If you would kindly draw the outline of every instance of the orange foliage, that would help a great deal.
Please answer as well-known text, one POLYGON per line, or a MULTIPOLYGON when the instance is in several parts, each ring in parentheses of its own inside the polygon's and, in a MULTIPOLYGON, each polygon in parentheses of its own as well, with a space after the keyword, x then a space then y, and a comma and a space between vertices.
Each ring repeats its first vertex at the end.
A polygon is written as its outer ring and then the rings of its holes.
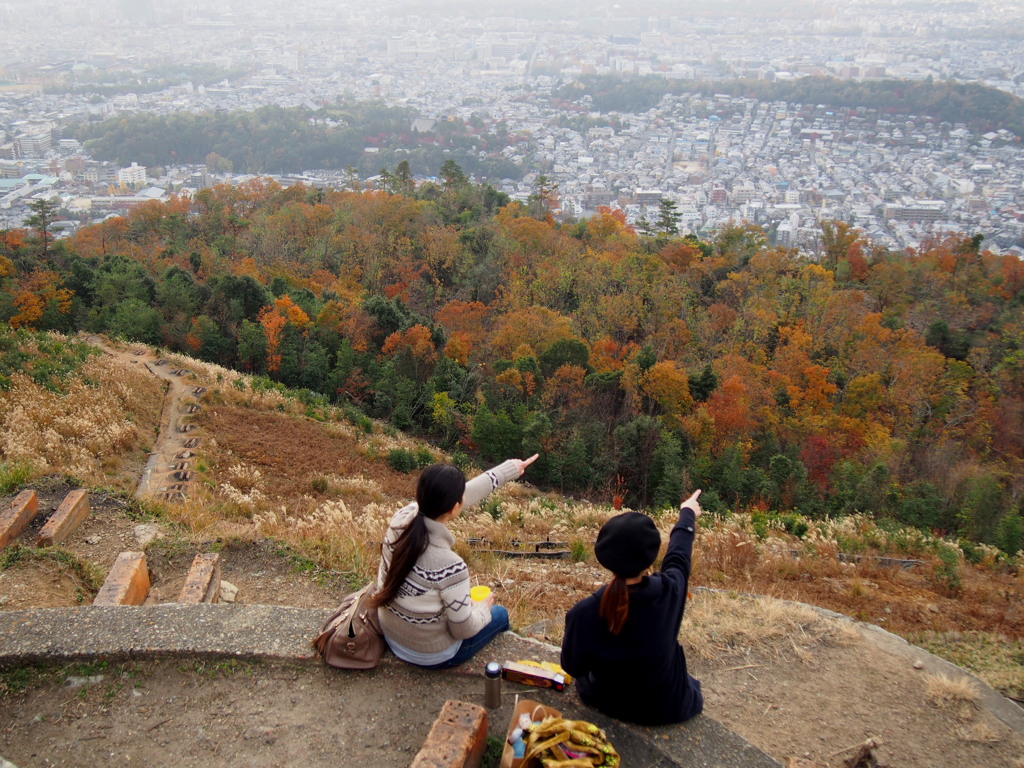
POLYGON ((636 235, 635 229, 627 223, 624 212, 619 209, 613 211, 606 206, 599 206, 596 213, 587 221, 586 230, 586 236, 588 240, 597 240, 602 241, 621 236, 627 236, 634 239, 636 235))
POLYGON ((286 295, 274 301, 276 311, 285 317, 287 321, 301 330, 310 324, 310 319, 303 309, 293 302, 291 298, 286 295))
POLYGON ((1011 299, 1020 295, 1024 288, 1024 261, 1010 254, 1002 256, 1000 267, 1000 271, 1002 279, 1000 294, 1004 299, 1011 299))
POLYGON ((639 377, 640 390, 658 405, 659 409, 668 417, 676 422, 693 407, 693 399, 690 393, 686 373, 676 367, 673 361, 663 361, 654 364, 639 377))
POLYGON ((232 263, 232 273, 236 276, 248 276, 258 281, 262 281, 263 279, 260 268, 252 257, 247 256, 232 263))
POLYGON ((757 425, 751 409, 751 400, 748 388, 741 377, 737 375, 731 375, 726 378, 707 400, 704 407, 713 421, 716 447, 720 448, 735 441, 739 437, 744 436, 757 425))
POLYGON ((267 343, 267 358, 268 370, 273 373, 280 369, 281 356, 278 351, 281 335, 286 325, 290 324, 301 330, 307 327, 310 321, 306 313, 291 300, 287 295, 279 299, 275 300, 274 304, 261 309, 258 315, 258 320, 263 328, 267 343))
POLYGON ((471 345, 475 345, 483 341, 487 335, 486 321, 489 316, 489 310, 485 305, 478 301, 467 302, 459 300, 453 300, 444 305, 437 313, 435 317, 436 322, 451 333, 461 333, 471 345))
POLYGON ((44 303, 38 296, 28 291, 22 291, 13 299, 18 311, 9 321, 10 325, 15 328, 33 328, 43 314, 44 303))
POLYGON ((467 365, 471 344, 468 336, 465 332, 457 331, 452 333, 447 342, 444 349, 445 356, 464 366, 467 365))
POLYGON ((9 319, 10 326, 17 328, 34 328, 41 318, 48 302, 56 301, 59 314, 67 314, 71 309, 74 293, 67 289, 59 288, 61 277, 53 271, 36 269, 20 280, 20 289, 13 300, 18 312, 9 319))
POLYGON ((24 246, 28 232, 26 229, 18 229, 4 230, 0 232, 3 238, 2 245, 4 249, 8 252, 16 250, 24 246))
POLYGON ((694 261, 698 259, 701 253, 700 249, 688 243, 681 241, 675 241, 669 243, 659 251, 660 258, 673 270, 677 272, 684 272, 694 261))
POLYGON ((591 348, 590 363, 597 372, 609 372, 621 370, 627 358, 640 348, 635 342, 620 344, 606 335, 594 343, 591 348))
POLYGON ((862 249, 858 249, 856 252, 847 254, 847 262, 850 267, 851 278, 858 282, 864 282, 868 275, 869 267, 868 262, 863 254, 862 249))
POLYGON ((569 319, 545 307, 534 306, 511 312, 501 317, 498 321, 490 339, 492 347, 505 358, 510 358, 512 352, 522 345, 528 346, 535 355, 559 339, 570 339, 574 337, 569 319))
POLYGON ((318 327, 327 328, 348 339, 355 351, 364 353, 369 347, 374 322, 372 318, 364 312, 358 302, 354 300, 350 300, 342 302, 331 300, 326 303, 317 318, 316 323, 318 327))
POLYGON ((562 364, 547 380, 544 386, 543 401, 546 406, 557 412, 565 412, 588 408, 590 403, 590 395, 584 384, 586 370, 579 366, 571 364, 562 364))
POLYGON ((381 349, 382 356, 390 356, 402 350, 408 350, 414 359, 431 363, 436 357, 436 351, 429 329, 418 323, 405 331, 397 331, 388 336, 381 349))

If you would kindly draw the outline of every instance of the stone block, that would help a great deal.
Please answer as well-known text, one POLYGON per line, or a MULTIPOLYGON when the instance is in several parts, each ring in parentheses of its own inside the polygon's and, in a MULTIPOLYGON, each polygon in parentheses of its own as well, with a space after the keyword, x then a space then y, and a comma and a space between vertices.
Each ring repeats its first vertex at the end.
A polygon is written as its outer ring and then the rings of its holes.
POLYGON ((190 604, 207 603, 214 603, 218 601, 220 589, 220 553, 201 553, 196 555, 186 577, 185 583, 179 595, 178 603, 190 604))
POLYGON ((0 548, 4 547, 18 535, 34 517, 38 509, 37 493, 33 490, 27 490, 21 492, 0 515, 0 548))
POLYGON ((93 602, 93 605, 142 605, 148 595, 150 584, 145 552, 122 552, 118 556, 103 585, 93 602))
POLYGON ((63 542, 77 529, 89 514, 89 503, 87 491, 79 489, 69 493, 44 525, 35 543, 40 547, 49 546, 63 542))
POLYGON ((479 768, 486 746, 488 718, 486 710, 479 706, 455 700, 447 700, 433 725, 422 747, 412 762, 412 768, 479 768))

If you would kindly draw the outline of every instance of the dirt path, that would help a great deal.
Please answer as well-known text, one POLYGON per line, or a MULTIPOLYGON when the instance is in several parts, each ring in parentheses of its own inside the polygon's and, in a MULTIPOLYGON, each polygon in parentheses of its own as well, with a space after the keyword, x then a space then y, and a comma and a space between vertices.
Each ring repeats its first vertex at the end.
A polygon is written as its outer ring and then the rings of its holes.
POLYGON ((108 354, 129 365, 142 366, 151 374, 164 382, 166 389, 158 433, 152 450, 135 492, 136 499, 153 494, 169 500, 181 500, 187 496, 191 478, 194 449, 201 439, 191 434, 193 427, 187 417, 197 412, 201 406, 187 402, 188 398, 199 398, 205 390, 189 380, 191 376, 187 369, 174 368, 163 359, 158 358, 147 348, 136 347, 120 349, 94 335, 87 339, 108 354))

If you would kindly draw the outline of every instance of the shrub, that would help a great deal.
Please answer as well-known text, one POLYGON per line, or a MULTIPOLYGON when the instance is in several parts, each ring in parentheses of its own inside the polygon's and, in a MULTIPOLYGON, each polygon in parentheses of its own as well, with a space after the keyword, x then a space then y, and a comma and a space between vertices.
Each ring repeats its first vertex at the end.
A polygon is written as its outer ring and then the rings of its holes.
POLYGON ((479 505, 480 510, 489 514, 493 520, 497 521, 502 517, 503 511, 501 502, 493 498, 488 498, 481 502, 479 505))
POLYGON ((581 539, 575 539, 570 542, 570 558, 572 562, 585 562, 589 556, 589 549, 586 543, 581 539))
POLYGON ((997 526, 995 538, 997 546, 1012 557, 1024 548, 1024 520, 1019 513, 1014 511, 1006 514, 1000 520, 997 526))
POLYGON ((759 539, 763 540, 767 537, 770 526, 770 518, 766 513, 758 512, 753 512, 750 517, 752 530, 759 539))
POLYGON ((326 478, 322 476, 318 476, 311 480, 311 486, 314 491, 319 494, 323 494, 327 492, 328 488, 328 482, 326 478))
POLYGON ((954 546, 941 542, 936 542, 936 555, 939 561, 934 567, 931 575, 934 582, 941 588, 950 594, 955 594, 959 592, 961 585, 961 580, 959 570, 960 550, 954 546))
POLYGON ((468 473, 472 468, 472 462, 468 456, 468 455, 463 452, 457 451, 452 453, 450 459, 451 463, 460 469, 465 473, 468 473))
POLYGON ((435 463, 438 458, 429 449, 423 446, 415 448, 414 454, 416 463, 418 468, 423 468, 435 463))
POLYGON ((781 516, 781 521, 786 531, 797 538, 803 538, 809 528, 808 524, 801 516, 794 514, 786 514, 781 516))
POLYGON ((400 472, 407 473, 415 471, 418 467, 417 459, 414 453, 404 448, 394 448, 389 451, 387 457, 387 464, 394 470, 400 472))

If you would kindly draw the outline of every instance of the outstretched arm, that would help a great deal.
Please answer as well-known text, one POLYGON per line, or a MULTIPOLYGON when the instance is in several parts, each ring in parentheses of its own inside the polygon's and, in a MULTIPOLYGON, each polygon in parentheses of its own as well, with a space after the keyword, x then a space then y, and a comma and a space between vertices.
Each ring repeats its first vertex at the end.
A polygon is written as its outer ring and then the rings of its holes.
POLYGON ((463 496, 463 508, 473 506, 484 498, 491 492, 510 480, 514 480, 522 475, 527 467, 539 457, 537 453, 527 459, 510 459, 468 481, 463 496))

